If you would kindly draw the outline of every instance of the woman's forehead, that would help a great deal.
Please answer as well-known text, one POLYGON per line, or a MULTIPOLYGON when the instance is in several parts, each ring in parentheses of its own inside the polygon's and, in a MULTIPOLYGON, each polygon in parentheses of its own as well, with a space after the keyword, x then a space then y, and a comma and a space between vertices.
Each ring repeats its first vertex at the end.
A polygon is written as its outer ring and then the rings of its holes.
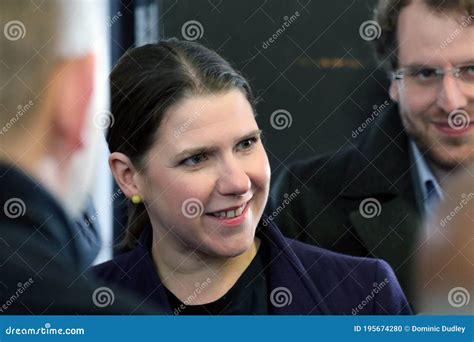
POLYGON ((163 122, 160 128, 160 136, 165 137, 167 140, 172 139, 176 140, 190 138, 196 138, 207 135, 216 136, 229 136, 244 134, 253 129, 257 128, 252 107, 242 92, 238 90, 232 90, 228 92, 215 94, 195 96, 184 100, 169 109, 166 114, 167 118, 163 122))

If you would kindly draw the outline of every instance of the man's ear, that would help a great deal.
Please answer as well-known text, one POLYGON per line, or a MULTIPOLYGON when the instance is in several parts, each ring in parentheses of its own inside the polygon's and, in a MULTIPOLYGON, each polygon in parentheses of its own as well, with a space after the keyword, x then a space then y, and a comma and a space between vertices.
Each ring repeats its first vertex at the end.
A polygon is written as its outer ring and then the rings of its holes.
POLYGON ((92 97, 94 84, 94 56, 92 53, 81 57, 73 58, 69 58, 59 62, 56 68, 51 81, 50 96, 52 96, 53 101, 52 105, 54 130, 58 142, 62 144, 63 152, 69 155, 83 147, 83 136, 87 121, 90 101, 92 97))
POLYGON ((397 80, 391 80, 391 83, 389 89, 389 94, 392 101, 398 103, 399 101, 399 85, 397 82, 397 80))
POLYGON ((125 154, 118 152, 112 152, 109 157, 109 165, 113 175, 117 183, 126 197, 130 199, 134 195, 141 195, 137 182, 138 176, 137 172, 130 160, 125 154))

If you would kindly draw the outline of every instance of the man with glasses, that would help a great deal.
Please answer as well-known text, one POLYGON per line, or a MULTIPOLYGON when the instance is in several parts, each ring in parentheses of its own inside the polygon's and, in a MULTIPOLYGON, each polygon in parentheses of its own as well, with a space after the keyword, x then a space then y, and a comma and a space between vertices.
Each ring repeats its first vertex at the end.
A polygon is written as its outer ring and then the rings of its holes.
POLYGON ((434 210, 437 202, 443 199, 443 185, 448 178, 474 160, 474 0, 379 0, 375 19, 380 29, 380 37, 374 41, 378 57, 391 76, 389 95, 393 103, 387 111, 377 117, 358 138, 347 143, 348 147, 332 154, 292 165, 277 179, 273 190, 271 207, 268 212, 286 234, 295 238, 343 253, 385 259, 395 271, 412 305, 416 306, 414 283, 414 263, 419 245, 417 237, 420 232, 420 220, 434 210), (299 188, 299 194, 287 206, 284 195, 292 193, 299 188))

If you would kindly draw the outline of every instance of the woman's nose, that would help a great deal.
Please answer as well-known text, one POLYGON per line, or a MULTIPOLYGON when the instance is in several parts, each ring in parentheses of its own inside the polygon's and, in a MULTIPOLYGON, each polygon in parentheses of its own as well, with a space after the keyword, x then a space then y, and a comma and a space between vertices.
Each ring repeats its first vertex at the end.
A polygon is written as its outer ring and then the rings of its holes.
POLYGON ((220 175, 217 182, 217 188, 218 192, 222 195, 242 195, 246 193, 250 190, 251 186, 251 181, 244 168, 239 161, 234 158, 230 158, 230 160, 226 160, 223 165, 219 168, 220 175))

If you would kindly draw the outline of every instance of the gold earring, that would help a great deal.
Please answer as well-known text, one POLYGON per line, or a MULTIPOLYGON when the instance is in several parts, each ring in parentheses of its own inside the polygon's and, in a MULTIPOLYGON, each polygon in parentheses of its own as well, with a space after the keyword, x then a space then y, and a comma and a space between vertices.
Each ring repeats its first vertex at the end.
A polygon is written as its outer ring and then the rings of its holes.
POLYGON ((141 199, 140 195, 136 194, 134 195, 133 195, 131 199, 132 203, 136 205, 141 203, 142 201, 142 197, 141 199))

